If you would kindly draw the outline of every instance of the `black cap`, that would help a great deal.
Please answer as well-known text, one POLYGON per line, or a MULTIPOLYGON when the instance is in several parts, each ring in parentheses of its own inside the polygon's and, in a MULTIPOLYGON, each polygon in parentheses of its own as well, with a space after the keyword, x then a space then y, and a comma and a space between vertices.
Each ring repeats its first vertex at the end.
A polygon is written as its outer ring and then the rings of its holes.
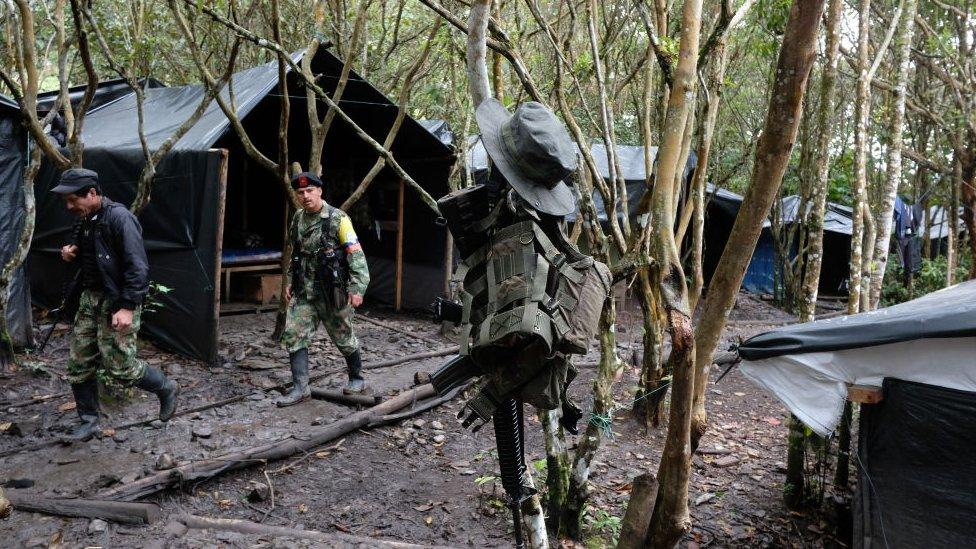
POLYGON ((67 194, 76 192, 87 187, 99 188, 99 181, 98 174, 94 171, 82 168, 73 168, 65 171, 61 174, 58 185, 51 189, 51 192, 59 194, 67 194))
POLYGON ((291 178, 291 186, 293 190, 297 190, 301 188, 306 188, 310 186, 315 186, 321 188, 323 187, 323 183, 319 177, 310 172, 302 172, 291 178))

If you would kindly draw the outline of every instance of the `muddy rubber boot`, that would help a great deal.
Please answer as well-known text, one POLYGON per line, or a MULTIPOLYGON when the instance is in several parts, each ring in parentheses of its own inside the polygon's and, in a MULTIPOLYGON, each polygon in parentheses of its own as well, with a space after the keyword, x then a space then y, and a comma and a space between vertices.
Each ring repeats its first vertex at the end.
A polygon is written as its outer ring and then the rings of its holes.
POLYGON ((310 397, 308 356, 308 348, 303 348, 293 352, 289 355, 293 380, 293 385, 290 391, 275 402, 278 407, 286 407, 294 405, 306 400, 310 397))
POLYGON ((67 442, 83 442, 92 438, 99 430, 99 412, 97 380, 93 377, 87 381, 77 384, 72 384, 71 388, 75 399, 76 407, 81 423, 62 438, 67 442))
POLYGON ((160 405, 159 412, 159 419, 164 422, 168 421, 172 417, 175 412, 180 388, 176 382, 167 378, 163 372, 152 367, 147 367, 143 376, 136 385, 139 388, 153 393, 158 397, 160 405))
POLYGON ((362 373, 361 353, 358 349, 353 353, 345 357, 349 378, 346 386, 343 390, 343 394, 362 394, 365 390, 365 382, 362 373))

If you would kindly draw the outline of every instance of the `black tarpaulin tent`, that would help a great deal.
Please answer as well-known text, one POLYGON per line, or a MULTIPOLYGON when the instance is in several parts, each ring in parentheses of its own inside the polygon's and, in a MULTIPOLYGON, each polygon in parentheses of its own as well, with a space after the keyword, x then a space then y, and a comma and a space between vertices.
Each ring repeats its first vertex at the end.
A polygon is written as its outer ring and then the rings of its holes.
MULTIPOLYGON (((220 307, 221 279, 228 280, 234 267, 276 267, 284 239, 287 201, 279 180, 252 162, 219 106, 214 102, 157 169, 152 201, 140 216, 149 253, 151 279, 174 290, 163 297, 163 308, 147 317, 143 329, 159 343, 183 354, 212 362, 217 359, 217 320, 220 307)), ((382 304, 395 304, 398 296, 403 307, 423 307, 443 292, 445 277, 444 253, 447 233, 420 199, 388 168, 382 170, 367 194, 349 213, 369 258, 372 281, 366 298, 382 304)), ((129 93, 89 113, 85 127, 85 166, 99 172, 106 195, 125 204, 131 202, 143 162, 135 123, 137 112, 135 97, 129 93)), ((56 301, 65 272, 55 253, 68 237, 70 221, 58 198, 47 193, 59 174, 46 166, 38 176, 38 228, 29 265, 35 300, 48 307, 56 301)), ((237 72, 232 80, 236 110, 255 147, 270 158, 277 158, 280 95, 276 64, 272 63, 237 72)), ((395 158, 435 199, 448 191, 447 179, 454 161, 454 151, 408 116, 391 148, 395 158)), ((342 204, 378 157, 347 124, 337 117, 323 147, 325 193, 330 205, 342 204)), ((146 139, 156 149, 196 108, 204 92, 202 85, 147 89, 144 106, 146 139)), ((383 141, 396 116, 397 106, 353 71, 340 103, 344 111, 377 141, 383 141)), ((310 137, 303 86, 296 75, 288 73, 291 110, 288 132, 290 159, 304 162, 309 157, 310 137)), ((311 63, 321 85, 329 94, 335 89, 343 62, 321 48, 311 63)))
MULTIPOLYGON (((119 78, 111 80, 102 81, 98 83, 89 108, 89 112, 114 100, 132 93, 131 89, 124 79, 119 78)), ((39 113, 47 113, 56 102, 60 94, 59 90, 38 93, 37 101, 37 109, 39 113)), ((80 103, 87 89, 85 84, 68 88, 70 102, 74 107, 80 103)), ((156 88, 165 86, 162 82, 152 78, 146 78, 139 81, 146 88, 156 88)))
MULTIPOLYGON (((24 170, 28 159, 27 149, 28 139, 27 133, 21 123, 21 117, 18 105, 10 99, 0 95, 0 213, 0 270, 16 251, 25 220, 23 185, 24 170)), ((20 347, 30 345, 32 332, 30 294, 24 265, 14 272, 10 287, 10 292, 6 314, 7 327, 14 345, 20 347)))
POLYGON ((857 547, 957 547, 971 545, 972 532, 976 530, 976 428, 976 279, 944 289, 909 302, 861 314, 784 327, 747 340, 739 346, 742 372, 752 381, 778 398, 809 427, 825 437, 836 428, 850 384, 883 387, 882 402, 862 405, 857 460, 859 468, 854 540, 857 547))

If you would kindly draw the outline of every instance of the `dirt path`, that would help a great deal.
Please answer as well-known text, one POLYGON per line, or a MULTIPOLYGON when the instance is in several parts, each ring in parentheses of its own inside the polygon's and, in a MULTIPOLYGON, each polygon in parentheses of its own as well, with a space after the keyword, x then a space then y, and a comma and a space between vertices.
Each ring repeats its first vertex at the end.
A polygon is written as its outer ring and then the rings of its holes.
MULTIPOLYGON (((492 479, 496 466, 490 429, 474 434, 461 430, 455 418, 461 399, 400 424, 356 433, 307 455, 237 472, 155 497, 166 512, 252 520, 269 524, 425 544, 484 547, 509 546, 509 516, 501 505, 502 490, 492 479), (273 509, 269 500, 250 502, 245 497, 255 483, 270 484, 275 494, 273 509)), ((289 379, 285 353, 267 342, 273 315, 222 318, 222 365, 213 368, 172 357, 147 346, 141 354, 176 377, 186 387, 181 405, 187 407, 243 395, 243 400, 214 409, 178 417, 165 426, 150 425, 117 431, 113 436, 73 446, 59 445, 0 458, 0 481, 23 479, 34 485, 16 491, 62 497, 90 494, 106 486, 153 473, 164 452, 181 463, 276 439, 311 423, 324 423, 351 412, 347 407, 315 400, 285 410, 274 407, 275 394, 266 389, 289 379)), ((710 430, 701 443, 706 453, 695 456, 690 498, 695 526, 685 543, 702 546, 812 546, 822 542, 821 526, 785 512, 780 497, 785 456, 785 408, 734 372, 709 390, 710 430)), ((630 366, 615 388, 620 409, 613 418, 612 437, 601 449, 592 479, 594 494, 589 520, 590 546, 604 547, 623 513, 632 476, 656 468, 664 431, 644 433, 628 415, 638 372, 630 366)), ((110 525, 102 532, 87 521, 16 512, 0 526, 0 547, 47 546, 52 535, 60 535, 67 546, 98 545, 107 547, 138 546, 164 537, 165 521, 146 527, 110 525)), ((367 363, 452 345, 425 319, 375 313, 375 317, 407 331, 440 342, 442 346, 366 322, 356 323, 367 363)), ((76 420, 69 396, 4 410, 4 421, 16 422, 22 436, 0 435, 0 452, 51 439, 76 420)), ((21 372, 3 380, 0 398, 7 403, 23 402, 35 395, 54 395, 69 388, 49 378, 21 372)), ((369 382, 378 394, 409 386, 415 372, 437 369, 443 358, 406 363, 370 373, 369 382)), ((258 535, 189 532, 175 547, 254 547, 263 543, 258 535)), ((156 401, 140 394, 126 405, 107 407, 103 426, 152 416, 156 401)), ((780 323, 790 317, 756 299, 744 298, 731 317, 780 323)), ((313 374, 342 366, 342 360, 331 344, 321 343, 312 348, 313 374)), ((527 460, 544 464, 541 428, 531 411, 527 431, 527 460)), ((624 357, 639 341, 639 326, 631 313, 623 312, 618 332, 624 357)), ((588 408, 592 368, 584 368, 573 395, 588 408)), ((725 335, 730 340, 764 331, 762 324, 736 326, 725 335)), ((45 358, 51 364, 63 363, 65 336, 59 336, 45 358)), ((316 385, 338 387, 345 378, 336 374, 316 385)), ((595 361, 595 351, 578 362, 595 361)))

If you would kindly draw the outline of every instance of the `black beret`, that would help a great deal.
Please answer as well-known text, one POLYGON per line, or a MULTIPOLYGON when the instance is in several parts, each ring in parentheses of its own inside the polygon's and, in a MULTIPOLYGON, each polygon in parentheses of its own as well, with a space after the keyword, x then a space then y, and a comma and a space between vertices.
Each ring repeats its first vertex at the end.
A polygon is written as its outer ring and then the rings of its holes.
POLYGON ((323 187, 323 183, 319 177, 310 172, 302 172, 291 178, 291 187, 295 190, 312 186, 323 187))

